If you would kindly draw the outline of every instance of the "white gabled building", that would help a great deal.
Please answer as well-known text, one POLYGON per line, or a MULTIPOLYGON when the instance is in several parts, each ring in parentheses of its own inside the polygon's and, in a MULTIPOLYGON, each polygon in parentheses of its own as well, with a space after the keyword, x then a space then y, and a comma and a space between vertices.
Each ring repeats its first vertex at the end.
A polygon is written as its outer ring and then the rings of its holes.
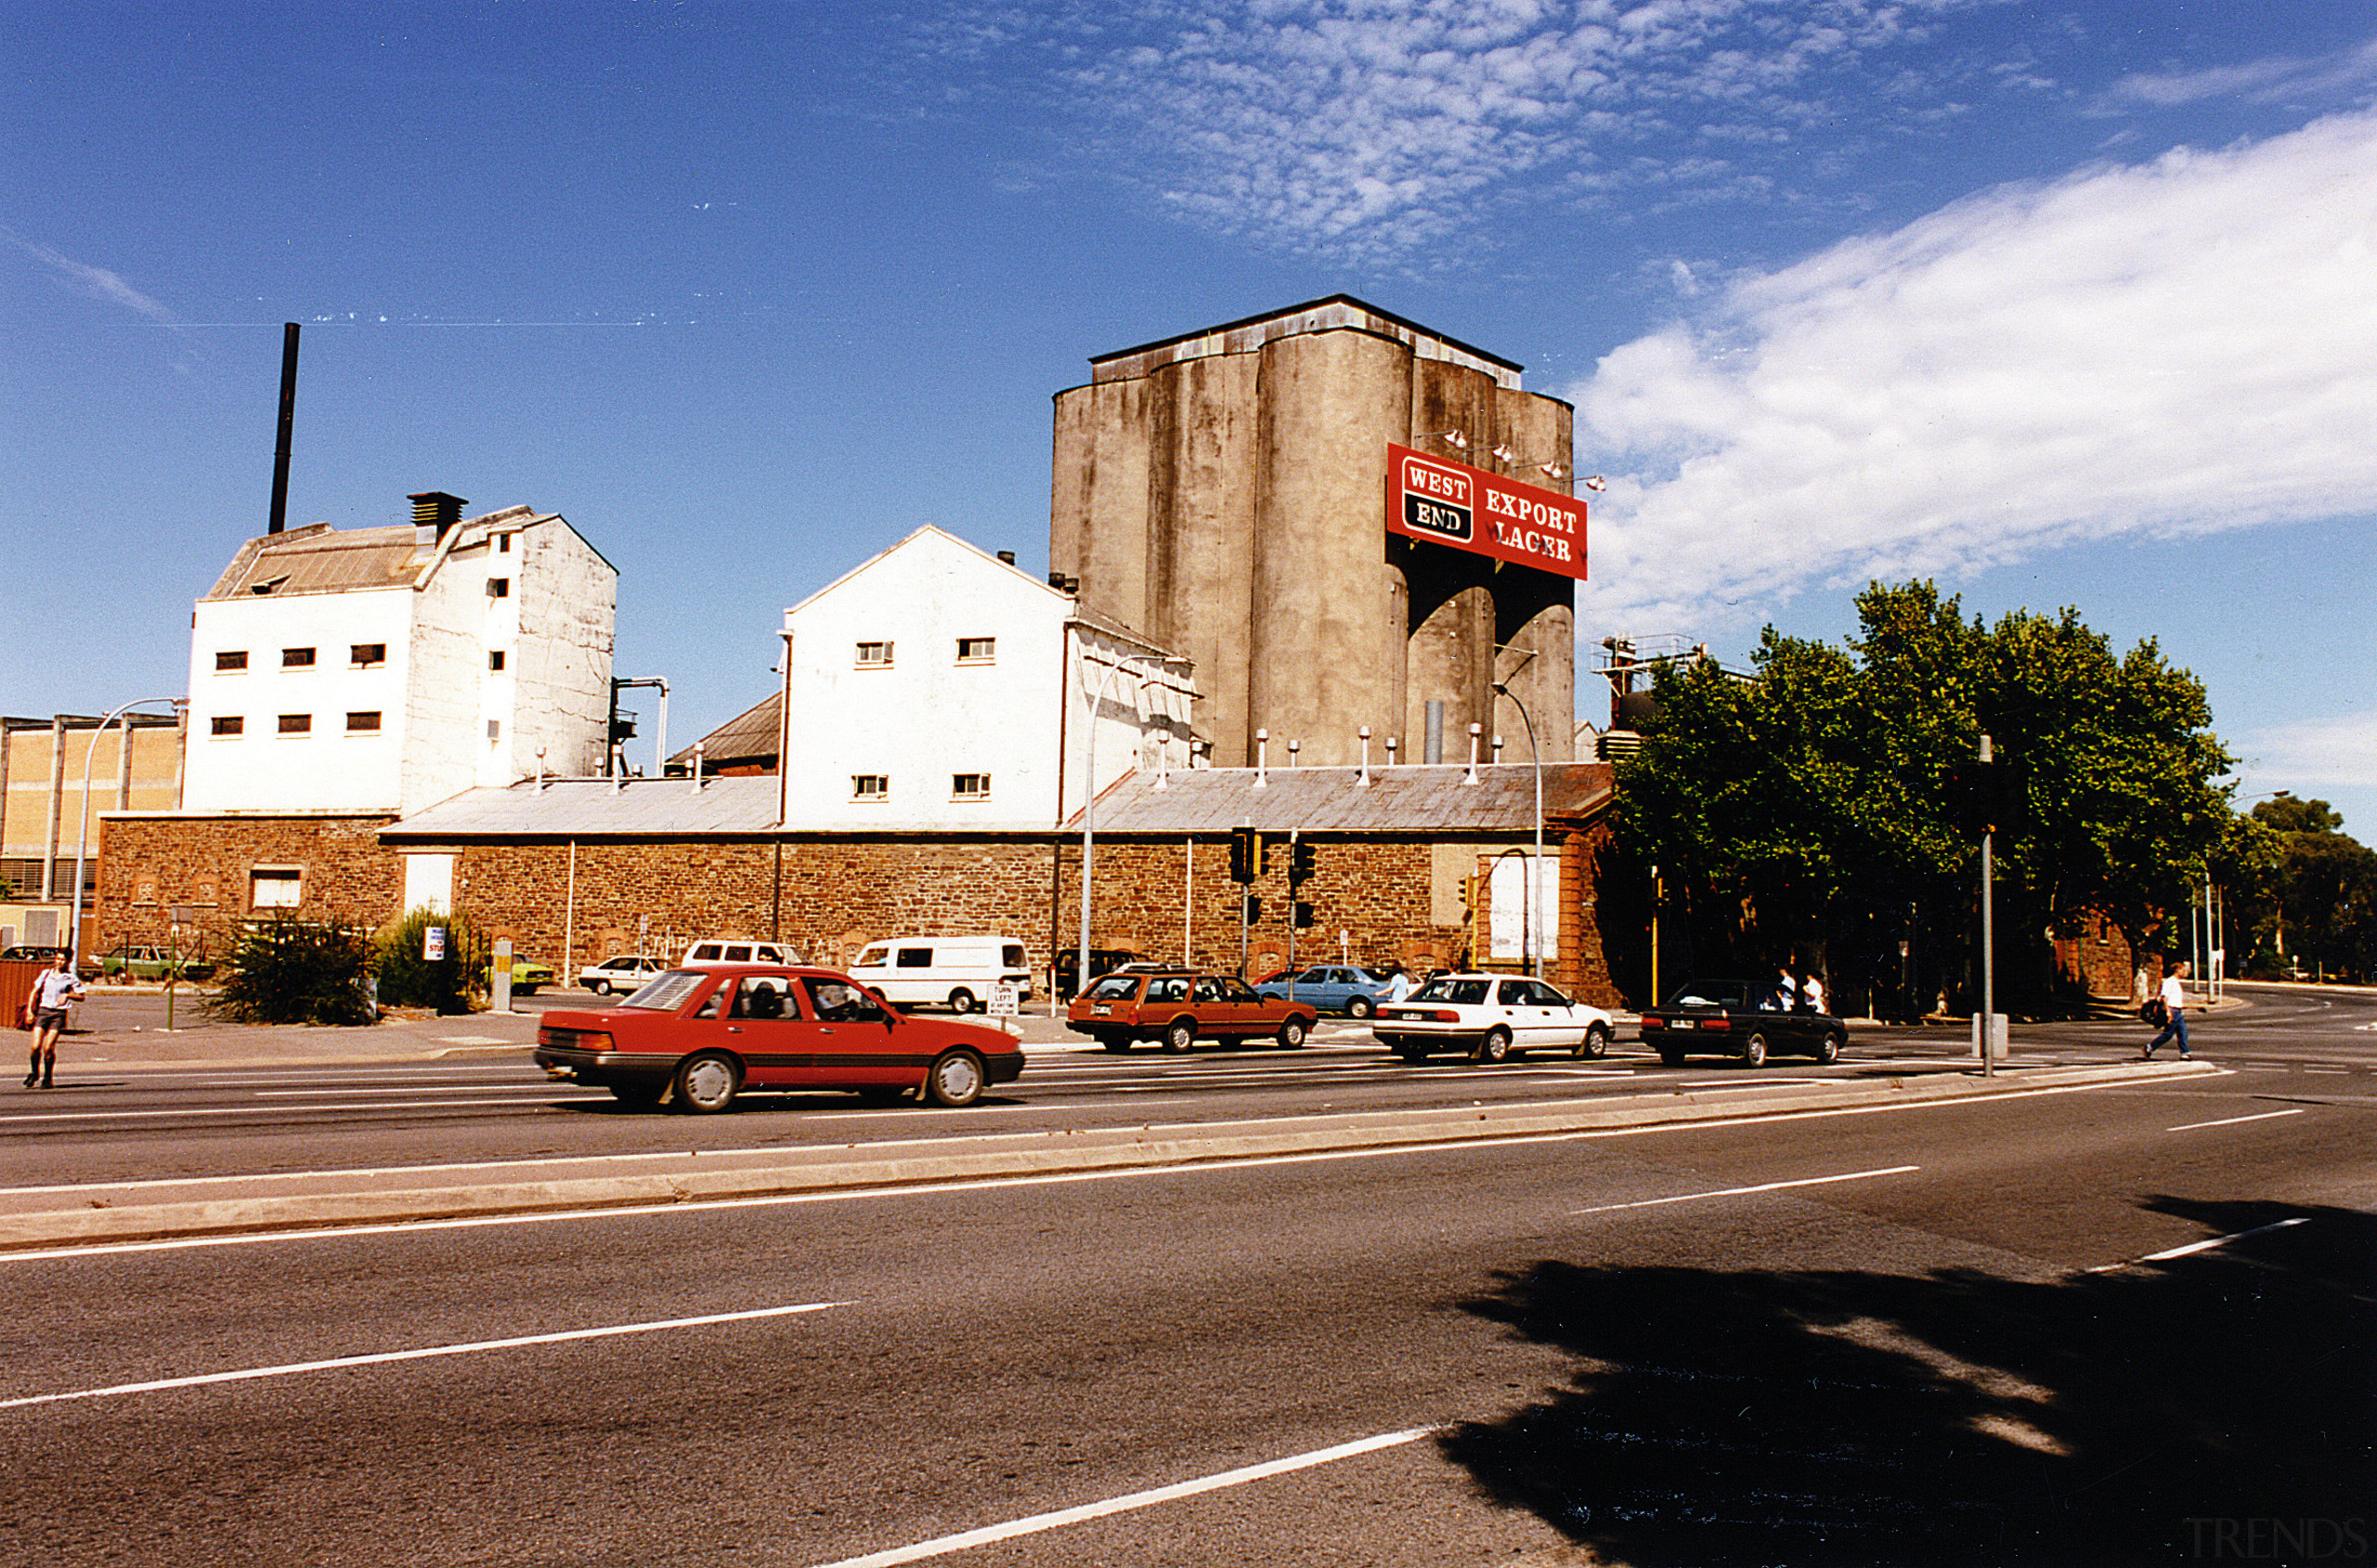
POLYGON ((1189 767, 1195 688, 1188 662, 1080 604, 1074 597, 934 526, 924 526, 784 613, 778 795, 786 825, 1043 832, 1079 808, 1085 787, 1103 789, 1130 771, 1189 767))
POLYGON ((563 518, 522 506, 462 520, 460 499, 435 492, 416 497, 414 525, 340 531, 324 524, 250 539, 193 612, 188 745, 181 808, 188 812, 312 810, 413 811, 474 786, 502 786, 537 773, 586 774, 601 771, 607 741, 617 571, 563 518))

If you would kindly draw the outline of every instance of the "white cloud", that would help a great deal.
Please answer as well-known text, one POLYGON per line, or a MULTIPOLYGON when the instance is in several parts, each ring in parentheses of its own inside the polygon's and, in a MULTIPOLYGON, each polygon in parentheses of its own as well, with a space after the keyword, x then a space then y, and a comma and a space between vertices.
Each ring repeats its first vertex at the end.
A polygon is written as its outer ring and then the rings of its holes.
POLYGON ((1890 234, 1850 240, 1783 271, 1733 282, 1704 315, 1618 348, 1578 388, 1577 462, 1613 475, 1592 534, 1592 608, 1649 625, 1712 602, 1770 601, 1813 583, 1974 570, 2070 543, 2132 533, 2206 530, 2377 512, 2377 115, 2332 117, 2256 145, 2085 170, 2051 185, 1994 188, 1890 234))
POLYGON ((7 231, 6 240, 44 264, 81 293, 124 306, 157 321, 172 325, 175 318, 167 307, 133 288, 117 273, 73 260, 48 248, 7 231))
POLYGON ((2298 95, 2328 96, 2364 88, 2377 77, 2377 40, 2328 56, 2306 59, 2281 57, 2192 71, 2137 74, 2124 78, 2106 90, 2098 110, 2119 112, 2135 106, 2171 108, 2222 98, 2262 103, 2282 101, 2298 95))
POLYGON ((2249 792, 2263 787, 2286 787, 2298 794, 2335 787, 2377 788, 2377 709, 2273 726, 2249 732, 2234 748, 2245 755, 2240 772, 2249 792))
POLYGON ((1971 3, 1968 0, 1235 0, 1138 21, 1143 42, 1104 49, 1072 76, 1116 122, 1137 127, 1133 167, 1168 207, 1199 224, 1278 247, 1357 263, 1396 263, 1456 234, 1472 249, 1502 200, 1539 200, 1547 178, 1581 192, 1641 184, 1679 188, 1696 195, 1761 195, 1767 187, 1740 160, 1786 155, 1798 132, 1844 119, 1841 96, 1862 60, 1922 37, 1925 18, 1971 3))

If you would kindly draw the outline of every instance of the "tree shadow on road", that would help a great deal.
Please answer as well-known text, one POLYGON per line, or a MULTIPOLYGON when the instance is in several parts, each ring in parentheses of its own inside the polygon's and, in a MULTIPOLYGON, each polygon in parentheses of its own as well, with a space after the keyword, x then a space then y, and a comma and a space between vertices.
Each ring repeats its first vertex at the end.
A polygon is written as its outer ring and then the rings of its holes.
POLYGON ((1957 1269, 1923 1275, 1604 1267, 1547 1260, 1466 1308, 1581 1358, 1572 1383, 1503 1419, 1451 1429, 1440 1445, 1495 1500, 1531 1510, 1602 1557, 1646 1568, 1766 1564, 2108 1564, 2233 1562, 2347 1563, 2377 1561, 2377 1217, 2348 1211, 2159 1199, 2148 1207, 2201 1223, 2207 1236, 2255 1235, 2188 1257, 2039 1284, 1957 1269))

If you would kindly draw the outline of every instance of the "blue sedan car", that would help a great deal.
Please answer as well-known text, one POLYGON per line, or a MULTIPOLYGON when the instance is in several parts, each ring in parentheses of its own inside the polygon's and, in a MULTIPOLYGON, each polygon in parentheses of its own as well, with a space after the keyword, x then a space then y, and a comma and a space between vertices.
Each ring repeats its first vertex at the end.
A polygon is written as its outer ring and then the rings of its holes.
POLYGON ((1341 1013, 1357 1019, 1370 1017, 1392 985, 1392 977, 1357 966, 1343 965, 1318 965, 1292 975, 1281 975, 1255 988, 1260 995, 1308 1004, 1320 1011, 1341 1013))

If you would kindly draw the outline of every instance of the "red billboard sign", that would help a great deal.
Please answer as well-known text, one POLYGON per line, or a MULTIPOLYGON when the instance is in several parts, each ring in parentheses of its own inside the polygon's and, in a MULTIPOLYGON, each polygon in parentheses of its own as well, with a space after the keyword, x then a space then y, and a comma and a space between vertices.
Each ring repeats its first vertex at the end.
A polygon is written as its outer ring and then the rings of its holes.
POLYGON ((1580 500, 1544 487, 1524 484, 1461 463, 1430 457, 1391 443, 1386 520, 1390 532, 1581 579, 1586 578, 1586 505, 1580 500))

